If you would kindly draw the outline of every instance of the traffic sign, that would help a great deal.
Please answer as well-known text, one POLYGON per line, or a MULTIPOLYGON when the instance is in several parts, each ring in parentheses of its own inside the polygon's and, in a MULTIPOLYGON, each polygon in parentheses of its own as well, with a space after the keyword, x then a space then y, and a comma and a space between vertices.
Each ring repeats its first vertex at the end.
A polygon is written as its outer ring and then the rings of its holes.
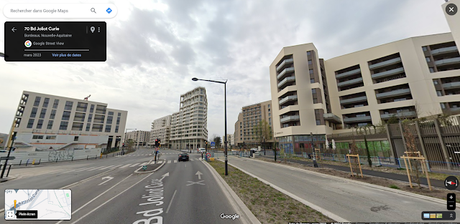
POLYGON ((215 147, 215 142, 211 142, 211 147, 215 147))
POLYGON ((211 153, 208 152, 207 154, 207 158, 210 158, 211 157, 211 153))
MULTIPOLYGON (((10 156, 9 159, 9 160, 13 160, 16 158, 14 156, 10 156)), ((0 160, 5 160, 9 157, 0 157, 0 160)))

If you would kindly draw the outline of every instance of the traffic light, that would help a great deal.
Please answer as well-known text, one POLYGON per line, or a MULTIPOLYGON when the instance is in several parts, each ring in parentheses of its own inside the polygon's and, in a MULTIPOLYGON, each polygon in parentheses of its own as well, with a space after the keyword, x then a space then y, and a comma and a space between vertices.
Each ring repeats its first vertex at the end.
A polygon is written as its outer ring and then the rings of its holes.
POLYGON ((158 139, 156 139, 155 142, 155 147, 158 147, 159 143, 158 139))

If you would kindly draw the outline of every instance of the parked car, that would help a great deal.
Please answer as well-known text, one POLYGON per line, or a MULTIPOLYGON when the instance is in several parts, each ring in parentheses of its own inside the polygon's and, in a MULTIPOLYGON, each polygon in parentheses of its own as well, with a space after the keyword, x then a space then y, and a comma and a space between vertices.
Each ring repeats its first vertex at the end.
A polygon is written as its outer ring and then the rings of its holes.
POLYGON ((180 155, 179 153, 178 162, 183 161, 189 161, 189 155, 186 153, 181 153, 180 155))
POLYGON ((206 151, 206 149, 204 148, 199 148, 198 151, 200 153, 205 153, 206 151))

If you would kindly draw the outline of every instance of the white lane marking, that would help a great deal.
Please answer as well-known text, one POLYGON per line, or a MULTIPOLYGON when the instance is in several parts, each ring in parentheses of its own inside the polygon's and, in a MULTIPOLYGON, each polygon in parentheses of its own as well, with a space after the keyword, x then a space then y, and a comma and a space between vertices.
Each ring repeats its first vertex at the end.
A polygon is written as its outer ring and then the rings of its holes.
POLYGON ((134 167, 140 163, 136 163, 132 165, 129 167, 134 167))
POLYGON ((171 163, 171 159, 170 161, 169 159, 167 163, 171 163))
POLYGON ((118 168, 125 168, 131 165, 129 164, 127 164, 121 167, 118 168))
POLYGON ((174 159, 174 163, 177 163, 179 161, 175 160, 174 159))
POLYGON ((91 171, 96 170, 102 167, 92 167, 86 171, 91 171))
MULTIPOLYGON (((97 207, 90 211, 74 222, 72 223, 76 223, 92 213, 93 212, 98 209, 112 200, 125 192, 138 184, 143 181, 151 175, 154 173, 150 173, 152 174, 149 174, 144 178, 127 188, 118 194, 111 198, 107 200, 103 203, 97 207)), ((97 198, 99 197, 106 192, 110 190, 117 185, 123 181, 127 178, 133 175, 131 174, 124 179, 101 194, 96 197, 89 202, 84 205, 71 214, 74 215, 76 212, 80 210, 85 206, 93 201, 97 198)), ((62 222, 62 221, 59 222, 55 224, 58 224, 62 222)))
POLYGON ((177 191, 176 189, 172 197, 170 202, 166 211, 167 214, 169 210, 173 200, 177 191))
POLYGON ((163 163, 163 161, 157 161, 158 165, 159 164, 163 163))
POLYGON ((113 166, 115 165, 111 165, 109 166, 103 166, 100 170, 108 169, 113 166))
POLYGON ((99 184, 100 185, 102 185, 107 182, 111 180, 112 179, 114 178, 110 176, 105 176, 107 177, 102 177, 102 180, 107 179, 105 181, 99 184))

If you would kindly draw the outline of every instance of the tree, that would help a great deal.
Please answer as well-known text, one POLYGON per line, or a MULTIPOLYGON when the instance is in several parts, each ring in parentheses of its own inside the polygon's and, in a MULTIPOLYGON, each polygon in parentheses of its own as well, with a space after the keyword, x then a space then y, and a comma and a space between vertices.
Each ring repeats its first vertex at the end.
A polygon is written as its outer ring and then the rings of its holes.
POLYGON ((261 121, 253 127, 253 131, 255 135, 256 140, 261 143, 261 144, 264 149, 264 156, 265 154, 265 144, 264 146, 265 141, 271 140, 273 137, 272 131, 270 126, 267 121, 263 120, 261 121))
POLYGON ((216 148, 220 146, 221 144, 221 137, 216 135, 212 136, 214 137, 213 140, 215 143, 216 148))
MULTIPOLYGON (((419 152, 417 149, 415 138, 417 138, 413 135, 411 130, 410 129, 411 121, 406 119, 402 122, 403 130, 403 135, 405 142, 406 149, 410 152, 407 156, 411 157, 412 156, 418 156, 419 152)), ((420 183, 420 178, 418 161, 415 159, 413 159, 410 164, 414 167, 415 172, 415 176, 412 175, 412 179, 416 182, 417 182, 419 188, 421 188, 420 183)), ((406 169, 410 169, 407 166, 406 169)))
POLYGON ((364 139, 367 156, 369 166, 372 167, 372 161, 370 155, 370 153, 367 141, 367 135, 370 134, 371 134, 372 126, 374 130, 374 135, 376 132, 376 126, 372 125, 367 125, 365 126, 364 126, 357 128, 357 134, 360 135, 360 134, 364 136, 364 139))
POLYGON ((134 144, 135 144, 133 139, 128 139, 127 142, 127 148, 128 152, 134 151, 133 150, 134 144))

